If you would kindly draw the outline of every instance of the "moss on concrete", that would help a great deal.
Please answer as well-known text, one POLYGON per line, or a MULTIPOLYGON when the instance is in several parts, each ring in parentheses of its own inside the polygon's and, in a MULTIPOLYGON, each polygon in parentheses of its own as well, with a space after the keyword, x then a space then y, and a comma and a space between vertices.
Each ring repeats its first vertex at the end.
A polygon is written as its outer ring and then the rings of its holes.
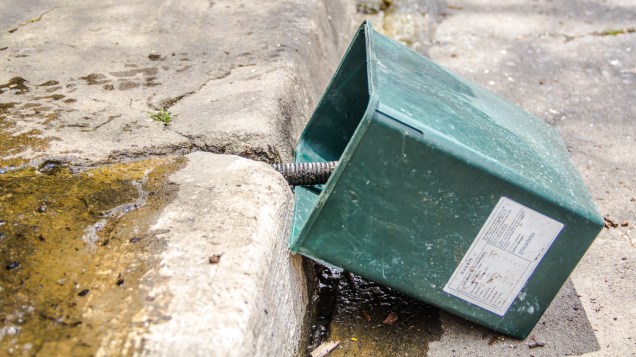
POLYGON ((20 133, 14 133, 15 123, 8 117, 11 111, 19 103, 13 102, 0 103, 0 168, 10 166, 19 166, 29 160, 13 156, 29 149, 36 151, 45 151, 48 146, 48 140, 40 137, 41 132, 37 130, 32 130, 20 133))
POLYGON ((184 159, 164 158, 101 167, 74 173, 70 168, 50 161, 38 169, 30 168, 0 174, 0 256, 2 260, 0 279, 0 354, 6 353, 52 355, 93 355, 105 340, 119 354, 134 347, 125 344, 133 329, 144 329, 144 322, 133 322, 135 315, 147 302, 140 288, 140 281, 154 263, 153 251, 158 251, 159 243, 147 229, 174 194, 166 177, 183 163, 184 159))

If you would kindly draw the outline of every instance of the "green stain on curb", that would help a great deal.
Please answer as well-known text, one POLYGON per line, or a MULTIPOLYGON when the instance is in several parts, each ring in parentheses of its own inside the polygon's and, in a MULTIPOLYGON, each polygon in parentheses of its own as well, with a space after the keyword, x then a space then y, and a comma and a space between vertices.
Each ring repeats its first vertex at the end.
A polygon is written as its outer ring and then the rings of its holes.
MULTIPOLYGON (((3 259, 0 277, 0 330, 5 331, 0 343, 0 354, 22 353, 48 355, 93 355, 101 346, 111 352, 124 351, 127 340, 133 331, 144 331, 146 324, 133 321, 136 314, 149 304, 157 304, 144 299, 150 287, 142 282, 144 274, 156 264, 156 254, 161 248, 159 241, 148 231, 166 204, 174 197, 175 191, 167 183, 167 177, 184 163, 184 159, 169 157, 100 167, 73 174, 68 167, 55 164, 40 171, 30 168, 0 174, 0 255, 3 259)), ((159 321, 159 317, 149 315, 148 319, 159 321)))

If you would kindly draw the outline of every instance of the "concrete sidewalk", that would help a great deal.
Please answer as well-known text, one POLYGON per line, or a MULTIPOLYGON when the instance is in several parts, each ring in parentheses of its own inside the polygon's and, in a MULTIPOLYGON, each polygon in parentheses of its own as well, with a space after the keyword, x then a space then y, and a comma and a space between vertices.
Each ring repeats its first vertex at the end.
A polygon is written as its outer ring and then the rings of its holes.
MULTIPOLYGON (((8 0, 0 3, 0 181, 0 247, 6 268, 0 281, 0 355, 190 355, 237 356, 294 355, 299 352, 303 319, 310 302, 300 258, 286 253, 292 193, 279 175, 264 164, 291 160, 293 147, 345 49, 357 23, 354 2, 293 0, 270 2, 202 1, 80 2, 8 0), (162 110, 171 116, 167 126, 150 118, 162 110)), ((428 55, 434 61, 516 103, 558 128, 602 213, 609 215, 610 227, 601 234, 526 342, 507 338, 443 312, 431 313, 433 342, 417 340, 403 350, 434 356, 513 355, 521 356, 588 355, 636 355, 636 300, 633 296, 636 254, 632 237, 636 216, 636 161, 636 127, 632 124, 635 95, 636 6, 630 0, 586 1, 457 1, 449 2, 394 0, 379 8, 381 1, 368 1, 380 11, 373 15, 374 27, 428 55)), ((331 355, 346 355, 345 340, 331 355)), ((362 318, 354 318, 365 329, 370 330, 362 318)))

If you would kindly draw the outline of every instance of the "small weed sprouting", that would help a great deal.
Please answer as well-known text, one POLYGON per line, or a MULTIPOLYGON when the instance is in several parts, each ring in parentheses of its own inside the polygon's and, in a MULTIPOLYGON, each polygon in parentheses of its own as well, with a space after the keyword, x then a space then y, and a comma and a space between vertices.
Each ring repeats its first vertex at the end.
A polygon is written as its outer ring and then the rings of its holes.
POLYGON ((162 109, 155 113, 149 112, 148 113, 149 115, 152 120, 155 121, 163 123, 165 127, 166 126, 169 125, 172 120, 172 114, 168 111, 166 109, 162 109))
POLYGON ((632 27, 630 28, 610 29, 595 33, 594 34, 601 36, 615 36, 623 34, 627 34, 636 32, 636 28, 632 27))

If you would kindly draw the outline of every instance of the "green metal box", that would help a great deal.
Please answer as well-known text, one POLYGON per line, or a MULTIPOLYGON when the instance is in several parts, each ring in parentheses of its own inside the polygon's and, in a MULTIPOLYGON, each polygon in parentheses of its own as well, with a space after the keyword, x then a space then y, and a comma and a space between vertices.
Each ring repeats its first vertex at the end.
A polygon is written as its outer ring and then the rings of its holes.
POLYGON ((519 338, 526 338, 603 226, 603 221, 555 129, 505 100, 433 63, 426 58, 375 32, 369 23, 364 23, 359 29, 297 145, 296 162, 340 161, 327 183, 322 186, 296 188, 296 204, 290 244, 292 251, 385 285, 492 329, 519 338))

